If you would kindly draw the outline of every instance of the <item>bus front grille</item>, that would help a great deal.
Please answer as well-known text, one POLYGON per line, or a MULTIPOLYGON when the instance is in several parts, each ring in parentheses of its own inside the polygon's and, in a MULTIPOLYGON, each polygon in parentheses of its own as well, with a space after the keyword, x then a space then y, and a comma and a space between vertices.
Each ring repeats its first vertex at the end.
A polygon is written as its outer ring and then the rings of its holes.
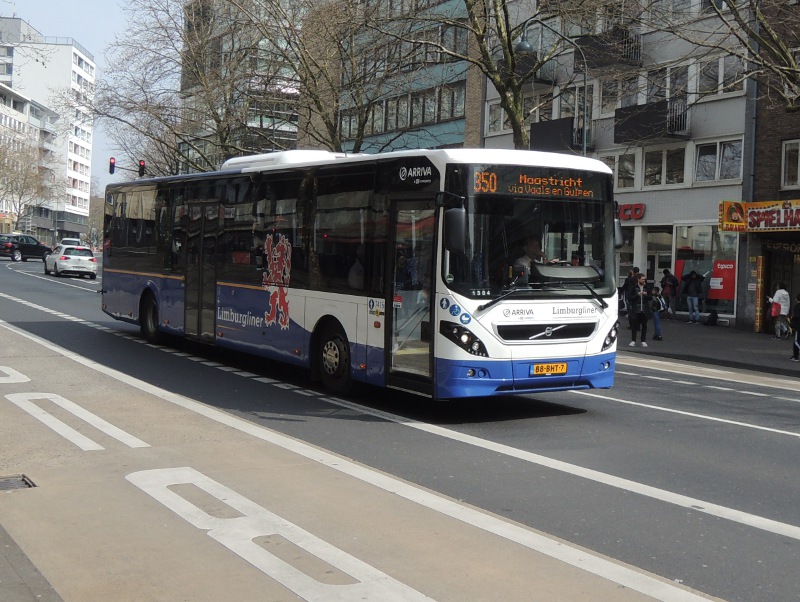
POLYGON ((529 324, 497 325, 497 335, 504 340, 509 341, 547 342, 580 339, 586 339, 594 333, 597 323, 589 323, 549 324, 529 324))

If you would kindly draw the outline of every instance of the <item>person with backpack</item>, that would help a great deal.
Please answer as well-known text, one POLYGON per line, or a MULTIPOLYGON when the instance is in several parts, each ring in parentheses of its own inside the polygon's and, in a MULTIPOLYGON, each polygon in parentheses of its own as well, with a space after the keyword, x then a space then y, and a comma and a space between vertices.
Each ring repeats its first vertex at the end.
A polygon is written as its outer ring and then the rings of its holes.
POLYGON ((653 340, 662 341, 661 322, 662 313, 668 308, 665 300, 660 293, 660 289, 657 287, 653 287, 652 290, 651 313, 654 327, 654 333, 653 340))
POLYGON ((665 268, 663 271, 663 277, 660 282, 661 288, 661 294, 667 305, 667 309, 665 313, 665 317, 670 320, 674 320, 677 318, 675 313, 677 302, 677 295, 680 284, 679 280, 669 271, 671 270, 665 268))
POLYGON ((630 307, 628 301, 628 295, 632 288, 636 286, 638 282, 639 272, 639 267, 634 267, 630 270, 628 270, 627 276, 622 286, 622 295, 625 301, 626 310, 630 316, 630 307))

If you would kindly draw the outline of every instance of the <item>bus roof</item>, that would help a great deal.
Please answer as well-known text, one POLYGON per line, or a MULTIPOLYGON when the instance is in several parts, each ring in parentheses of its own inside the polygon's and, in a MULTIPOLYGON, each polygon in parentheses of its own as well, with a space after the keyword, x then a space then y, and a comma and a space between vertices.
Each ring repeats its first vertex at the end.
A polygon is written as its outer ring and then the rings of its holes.
POLYGON ((355 164, 364 162, 383 161, 425 156, 443 172, 447 163, 461 163, 483 165, 518 165, 583 170, 611 174, 611 169, 604 163, 596 159, 572 154, 509 149, 475 148, 455 148, 451 149, 420 149, 395 151, 373 154, 335 152, 320 150, 291 150, 233 158, 225 161, 219 172, 204 172, 108 184, 113 188, 129 185, 137 185, 149 182, 184 180, 199 180, 224 173, 229 174, 279 170, 285 168, 337 164, 355 164))
POLYGON ((580 169, 611 173, 607 165, 597 160, 572 154, 508 149, 457 148, 455 149, 425 149, 394 151, 376 154, 353 154, 314 150, 295 150, 255 155, 230 159, 223 164, 222 170, 240 170, 244 172, 257 171, 289 165, 310 165, 336 162, 340 163, 400 159, 407 157, 427 156, 434 163, 508 164, 580 169))

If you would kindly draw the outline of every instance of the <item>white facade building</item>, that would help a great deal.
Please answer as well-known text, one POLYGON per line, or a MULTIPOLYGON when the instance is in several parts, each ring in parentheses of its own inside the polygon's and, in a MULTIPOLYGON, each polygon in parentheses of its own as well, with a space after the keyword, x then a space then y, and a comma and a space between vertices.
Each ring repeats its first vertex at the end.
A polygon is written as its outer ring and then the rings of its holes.
MULTIPOLYGON (((56 108, 64 106, 60 98, 68 91, 72 97, 72 104, 76 106, 86 105, 93 98, 96 72, 93 55, 71 38, 45 37, 24 20, 17 18, 0 18, 0 82, 42 105, 56 108)), ((64 183, 63 194, 60 188, 33 224, 34 234, 42 238, 76 237, 88 230, 89 201, 90 197, 93 120, 89 111, 73 108, 66 110, 59 121, 58 136, 51 144, 54 151, 56 177, 64 183)))
MULTIPOLYGON (((29 166, 21 165, 22 161, 35 157, 40 174, 46 182, 52 183, 55 177, 52 168, 56 154, 56 123, 57 115, 46 107, 18 93, 6 85, 0 83, 0 142, 3 173, 0 178, 14 178, 14 172, 23 172, 29 166)), ((0 201, 0 233, 9 233, 16 229, 31 233, 37 233, 33 223, 34 216, 42 213, 39 207, 32 207, 20 216, 20 199, 3 197, 0 201)))

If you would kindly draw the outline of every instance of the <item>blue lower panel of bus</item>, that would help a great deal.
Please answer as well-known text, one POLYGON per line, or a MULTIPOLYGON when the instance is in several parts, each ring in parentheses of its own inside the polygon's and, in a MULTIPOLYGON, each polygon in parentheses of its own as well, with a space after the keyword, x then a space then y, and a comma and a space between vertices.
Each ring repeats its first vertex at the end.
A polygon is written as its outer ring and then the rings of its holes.
POLYGON ((545 361, 494 361, 477 359, 454 360, 436 359, 437 382, 436 397, 443 399, 465 397, 568 390, 572 389, 607 388, 612 387, 614 379, 615 352, 581 358, 549 358, 545 361))

